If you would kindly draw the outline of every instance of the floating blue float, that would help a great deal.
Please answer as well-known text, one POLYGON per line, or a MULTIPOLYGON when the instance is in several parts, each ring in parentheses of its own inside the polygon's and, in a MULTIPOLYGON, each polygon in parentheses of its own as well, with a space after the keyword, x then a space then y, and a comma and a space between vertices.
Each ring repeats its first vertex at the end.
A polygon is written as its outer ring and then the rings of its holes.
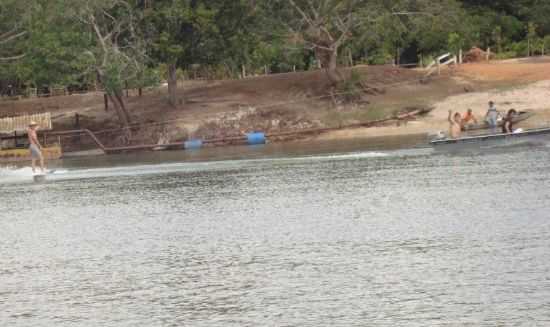
POLYGON ((203 141, 200 139, 192 139, 184 142, 184 147, 185 149, 194 150, 202 148, 203 144, 203 141))
POLYGON ((256 145, 265 144, 266 142, 266 140, 265 133, 259 132, 255 132, 251 133, 248 133, 246 134, 247 138, 247 143, 250 145, 256 145))

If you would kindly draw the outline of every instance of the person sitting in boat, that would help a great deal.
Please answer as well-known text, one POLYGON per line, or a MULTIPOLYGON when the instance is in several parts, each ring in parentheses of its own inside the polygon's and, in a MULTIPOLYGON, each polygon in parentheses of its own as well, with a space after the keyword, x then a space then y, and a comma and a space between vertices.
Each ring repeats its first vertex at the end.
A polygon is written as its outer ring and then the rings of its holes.
POLYGON ((461 134, 462 124, 462 117, 460 113, 455 113, 453 117, 452 112, 453 111, 449 110, 448 120, 450 124, 450 137, 456 139, 456 138, 460 138, 461 134))
POLYGON ((495 108, 495 104, 492 100, 489 103, 489 108, 486 114, 485 119, 492 133, 497 133, 498 121, 500 114, 496 107, 495 108))
POLYGON ((473 113, 472 109, 470 107, 467 112, 462 118, 462 131, 466 131, 468 128, 474 124, 478 124, 478 122, 473 113))
POLYGON ((503 119, 502 132, 506 134, 510 133, 514 133, 514 129, 513 127, 514 123, 514 119, 517 113, 518 112, 514 109, 510 109, 507 114, 505 118, 503 119))

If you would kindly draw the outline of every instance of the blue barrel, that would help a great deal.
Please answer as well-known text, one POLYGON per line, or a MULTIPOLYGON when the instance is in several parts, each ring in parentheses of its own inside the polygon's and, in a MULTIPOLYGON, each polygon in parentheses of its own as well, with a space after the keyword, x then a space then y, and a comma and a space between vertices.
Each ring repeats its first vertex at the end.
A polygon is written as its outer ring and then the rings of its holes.
POLYGON ((192 139, 184 142, 184 147, 185 149, 194 150, 202 148, 203 142, 201 139, 192 139))
POLYGON ((255 132, 251 133, 248 133, 246 134, 247 138, 247 143, 250 145, 254 145, 265 144, 266 142, 266 138, 264 133, 260 132, 255 132))

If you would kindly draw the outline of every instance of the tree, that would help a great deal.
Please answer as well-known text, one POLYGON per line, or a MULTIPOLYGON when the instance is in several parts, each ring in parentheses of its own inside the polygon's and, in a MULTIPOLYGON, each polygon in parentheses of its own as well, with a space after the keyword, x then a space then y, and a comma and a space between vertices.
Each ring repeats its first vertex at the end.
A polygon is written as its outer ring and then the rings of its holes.
POLYGON ((518 0, 514 1, 509 1, 515 5, 514 9, 515 9, 514 15, 518 18, 525 22, 526 21, 533 22, 537 26, 537 30, 543 35, 550 34, 550 21, 548 18, 550 15, 550 2, 546 0, 518 0))
MULTIPOLYGON (((146 12, 146 20, 151 37, 154 41, 151 43, 153 56, 159 61, 167 65, 168 98, 171 105, 175 107, 178 103, 177 94, 177 68, 183 64, 182 57, 192 42, 193 29, 195 28, 194 22, 201 21, 200 19, 194 20, 193 11, 188 1, 159 0, 152 4, 152 10, 146 12)), ((199 12, 204 12, 200 9, 199 12)))
POLYGON ((279 1, 268 2, 272 4, 271 12, 277 13, 277 20, 283 22, 292 35, 300 37, 307 48, 312 49, 333 84, 337 84, 342 78, 337 69, 339 51, 343 47, 349 47, 350 42, 354 44, 363 42, 374 43, 372 46, 354 47, 364 51, 368 48, 384 58, 389 54, 399 63, 401 55, 405 50, 414 49, 414 60, 423 52, 431 53, 446 48, 449 33, 456 32, 463 38, 465 33, 457 27, 464 16, 464 11, 456 0, 442 0, 437 2, 426 0, 398 0, 394 1, 378 0, 361 1, 357 0, 322 0, 318 1, 298 0, 279 1))
POLYGON ((542 43, 542 54, 543 56, 546 55, 546 50, 550 48, 550 35, 548 35, 544 37, 541 43, 542 43))
POLYGON ((131 121, 131 117, 126 107, 123 96, 123 91, 126 81, 135 78, 144 71, 144 63, 146 58, 144 45, 138 34, 137 18, 132 7, 129 2, 122 0, 79 0, 72 1, 68 11, 70 17, 74 18, 76 23, 88 31, 90 36, 95 41, 81 54, 87 58, 87 70, 95 74, 98 82, 104 89, 107 96, 114 106, 120 122, 124 126, 128 126, 131 121))
POLYGON ((153 40, 150 50, 153 57, 159 62, 167 65, 167 78, 170 104, 175 107, 179 101, 177 97, 177 78, 176 73, 178 68, 187 68, 193 64, 198 64, 206 62, 210 51, 205 51, 212 46, 210 42, 215 39, 217 31, 214 20, 216 14, 215 1, 169 0, 157 0, 152 5, 152 10, 148 11, 145 18, 147 26, 153 40))
POLYGON ((501 53, 502 51, 502 30, 501 26, 496 26, 494 30, 493 31, 492 39, 495 44, 496 44, 497 52, 497 53, 501 53))
POLYGON ((356 12, 359 8, 357 0, 321 0, 314 2, 307 0, 279 0, 270 3, 272 7, 267 11, 278 14, 276 18, 284 23, 292 35, 299 36, 302 40, 305 47, 314 51, 316 58, 320 61, 322 69, 324 68, 331 83, 336 84, 343 79, 337 69, 338 61, 338 52, 341 47, 352 35, 352 30, 359 21, 356 16, 356 12))
POLYGON ((27 55, 16 64, 20 67, 19 78, 23 79, 28 86, 42 87, 61 86, 59 87, 74 86, 78 88, 84 88, 89 85, 94 84, 93 79, 86 71, 89 63, 89 57, 81 55, 95 43, 90 39, 88 30, 80 28, 75 22, 59 13, 57 5, 53 5, 47 0, 35 0, 35 6, 32 12, 32 17, 27 25, 26 49, 27 55))
POLYGON ((208 35, 213 38, 211 43, 212 49, 217 55, 210 58, 209 62, 212 64, 222 64, 227 67, 233 72, 241 72, 233 75, 239 75, 244 78, 247 74, 247 68, 253 71, 271 62, 271 60, 268 49, 277 52, 276 48, 280 48, 280 37, 270 37, 264 40, 262 30, 266 26, 262 26, 264 13, 261 12, 261 8, 255 4, 255 1, 245 0, 235 0, 231 1, 216 1, 214 21, 215 27, 215 32, 208 35))
POLYGON ((185 70, 195 65, 212 67, 216 68, 222 66, 233 72, 241 70, 246 76, 246 66, 252 64, 254 60, 254 54, 260 47, 259 33, 255 30, 258 26, 256 6, 253 1, 243 0, 224 1, 220 0, 156 0, 152 5, 152 9, 146 12, 147 30, 151 32, 153 41, 150 48, 150 54, 160 63, 167 65, 167 77, 170 103, 174 106, 182 100, 176 97, 177 84, 175 71, 179 68, 185 70))
POLYGON ((26 1, 8 0, 4 0, 0 8, 0 63, 17 60, 24 57, 25 53, 21 51, 21 46, 16 43, 22 40, 28 33, 24 25, 26 21, 25 16, 27 12, 29 3, 26 1))
POLYGON ((533 48, 536 47, 537 39, 538 39, 537 28, 536 24, 530 21, 527 25, 527 44, 528 42, 527 55, 528 57, 532 55, 533 53, 533 48))
POLYGON ((448 39, 448 46, 450 50, 454 55, 458 56, 460 51, 463 47, 463 40, 459 34, 454 32, 453 32, 449 34, 448 39))

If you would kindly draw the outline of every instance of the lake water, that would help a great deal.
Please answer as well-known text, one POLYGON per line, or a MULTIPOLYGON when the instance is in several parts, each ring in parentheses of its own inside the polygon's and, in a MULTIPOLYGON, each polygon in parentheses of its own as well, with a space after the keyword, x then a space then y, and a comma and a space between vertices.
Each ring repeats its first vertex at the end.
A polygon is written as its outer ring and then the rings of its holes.
POLYGON ((0 168, 0 326, 546 326, 550 325, 550 148, 527 148, 478 156, 433 154, 430 149, 382 150, 357 144, 303 145, 207 150, 193 153, 175 152, 79 159, 54 163, 58 169, 45 184, 33 184, 28 167, 0 168))

